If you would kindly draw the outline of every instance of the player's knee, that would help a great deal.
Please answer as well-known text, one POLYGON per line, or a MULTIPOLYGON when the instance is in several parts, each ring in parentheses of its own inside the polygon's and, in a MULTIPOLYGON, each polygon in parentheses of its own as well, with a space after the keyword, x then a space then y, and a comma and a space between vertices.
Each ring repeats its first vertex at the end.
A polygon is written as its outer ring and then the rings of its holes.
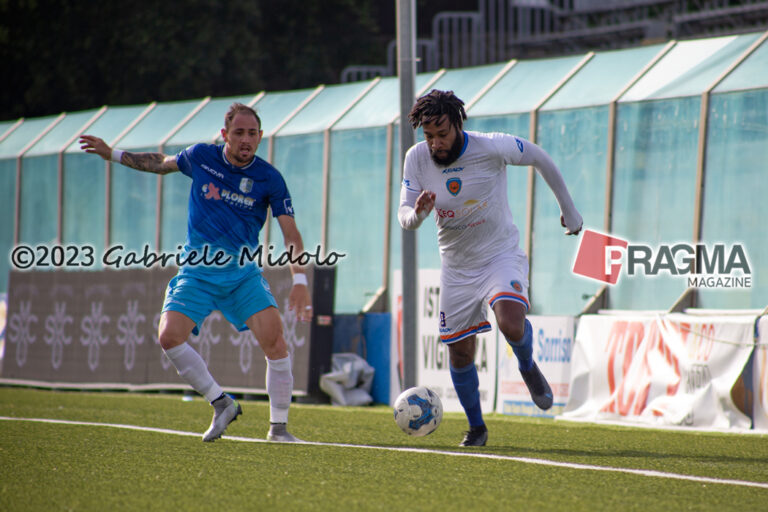
POLYGON ((182 314, 174 311, 166 311, 161 316, 158 331, 158 342, 164 350, 168 350, 185 342, 192 332, 195 326, 195 322, 189 318, 182 314))
POLYGON ((450 358, 452 367, 457 369, 464 368, 474 362, 474 357, 469 355, 461 354, 455 354, 457 355, 452 354, 450 358))
POLYGON ((267 343, 262 343, 260 340, 260 344, 267 358, 272 360, 281 359, 288 356, 288 347, 284 337, 281 335, 267 343))
POLYGON ((163 350, 167 350, 179 345, 180 345, 186 341, 186 336, 185 336, 179 332, 166 328, 160 330, 158 337, 158 341, 163 350))
POLYGON ((520 319, 516 318, 506 318, 498 321, 499 328, 506 338, 511 341, 516 342, 522 340, 525 330, 524 317, 520 319))
POLYGON ((276 310, 260 318, 258 324, 253 327, 257 327, 252 330, 266 356, 270 359, 279 359, 287 355, 287 345, 283 335, 283 326, 282 321, 276 310))
POLYGON ((467 343, 457 342, 449 345, 449 356, 451 365, 455 368, 463 368, 474 362, 474 347, 467 343))

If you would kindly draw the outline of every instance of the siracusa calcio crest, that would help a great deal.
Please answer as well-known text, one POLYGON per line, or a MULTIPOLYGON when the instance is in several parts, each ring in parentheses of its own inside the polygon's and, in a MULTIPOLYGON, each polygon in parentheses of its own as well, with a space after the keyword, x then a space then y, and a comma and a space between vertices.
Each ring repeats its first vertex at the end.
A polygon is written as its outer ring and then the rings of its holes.
POLYGON ((247 194, 252 190, 253 186, 253 181, 251 178, 243 177, 240 182, 239 187, 239 189, 242 193, 247 194))

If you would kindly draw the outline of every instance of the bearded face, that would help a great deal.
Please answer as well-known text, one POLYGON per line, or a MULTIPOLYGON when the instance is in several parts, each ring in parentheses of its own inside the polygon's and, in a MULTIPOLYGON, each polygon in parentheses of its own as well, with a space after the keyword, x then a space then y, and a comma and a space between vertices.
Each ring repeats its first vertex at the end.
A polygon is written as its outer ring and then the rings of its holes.
POLYGON ((425 140, 428 145, 431 157, 435 163, 441 166, 447 166, 454 162, 459 156, 463 147, 463 135, 456 125, 450 123, 448 116, 445 114, 438 118, 426 119, 422 124, 425 140))

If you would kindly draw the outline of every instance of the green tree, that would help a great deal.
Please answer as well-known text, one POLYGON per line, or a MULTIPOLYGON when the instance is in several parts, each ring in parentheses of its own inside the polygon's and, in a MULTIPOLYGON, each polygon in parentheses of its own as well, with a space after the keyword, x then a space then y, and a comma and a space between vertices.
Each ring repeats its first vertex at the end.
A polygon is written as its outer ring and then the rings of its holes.
POLYGON ((111 0, 96 2, 56 0, 0 0, 0 64, 5 82, 0 98, 0 119, 37 116, 101 106, 190 99, 209 95, 220 96, 312 87, 320 83, 336 83, 342 68, 351 62, 381 62, 385 57, 385 44, 378 35, 373 0, 259 0, 237 3, 212 0, 167 0, 163 2, 127 2, 111 0))

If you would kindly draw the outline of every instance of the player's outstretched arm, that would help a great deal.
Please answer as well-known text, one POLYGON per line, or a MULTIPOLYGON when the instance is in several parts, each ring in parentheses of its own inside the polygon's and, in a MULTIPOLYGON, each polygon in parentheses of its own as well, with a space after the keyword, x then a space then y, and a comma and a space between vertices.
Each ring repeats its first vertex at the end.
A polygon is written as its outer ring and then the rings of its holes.
POLYGON ((112 160, 137 170, 159 174, 165 174, 179 170, 177 165, 175 156, 168 156, 161 153, 136 153, 114 150, 99 137, 88 135, 82 135, 80 138, 81 149, 87 153, 94 153, 100 156, 105 160, 112 160))
POLYGON ((574 203, 560 171, 552 159, 542 148, 531 142, 527 142, 521 159, 518 165, 530 165, 534 166, 547 183, 554 194, 561 210, 561 225, 566 228, 565 235, 573 235, 577 234, 581 231, 583 220, 574 203))
MULTIPOLYGON (((296 264, 291 264, 291 271, 293 276, 294 284, 289 294, 289 309, 295 311, 296 316, 302 321, 309 321, 312 317, 312 311, 311 298, 308 290, 305 272, 305 268, 296 264)), ((292 259, 296 260, 304 252, 303 241, 295 222, 295 219, 289 215, 278 215, 277 220, 282 232, 286 249, 288 249, 292 255, 292 259)))

